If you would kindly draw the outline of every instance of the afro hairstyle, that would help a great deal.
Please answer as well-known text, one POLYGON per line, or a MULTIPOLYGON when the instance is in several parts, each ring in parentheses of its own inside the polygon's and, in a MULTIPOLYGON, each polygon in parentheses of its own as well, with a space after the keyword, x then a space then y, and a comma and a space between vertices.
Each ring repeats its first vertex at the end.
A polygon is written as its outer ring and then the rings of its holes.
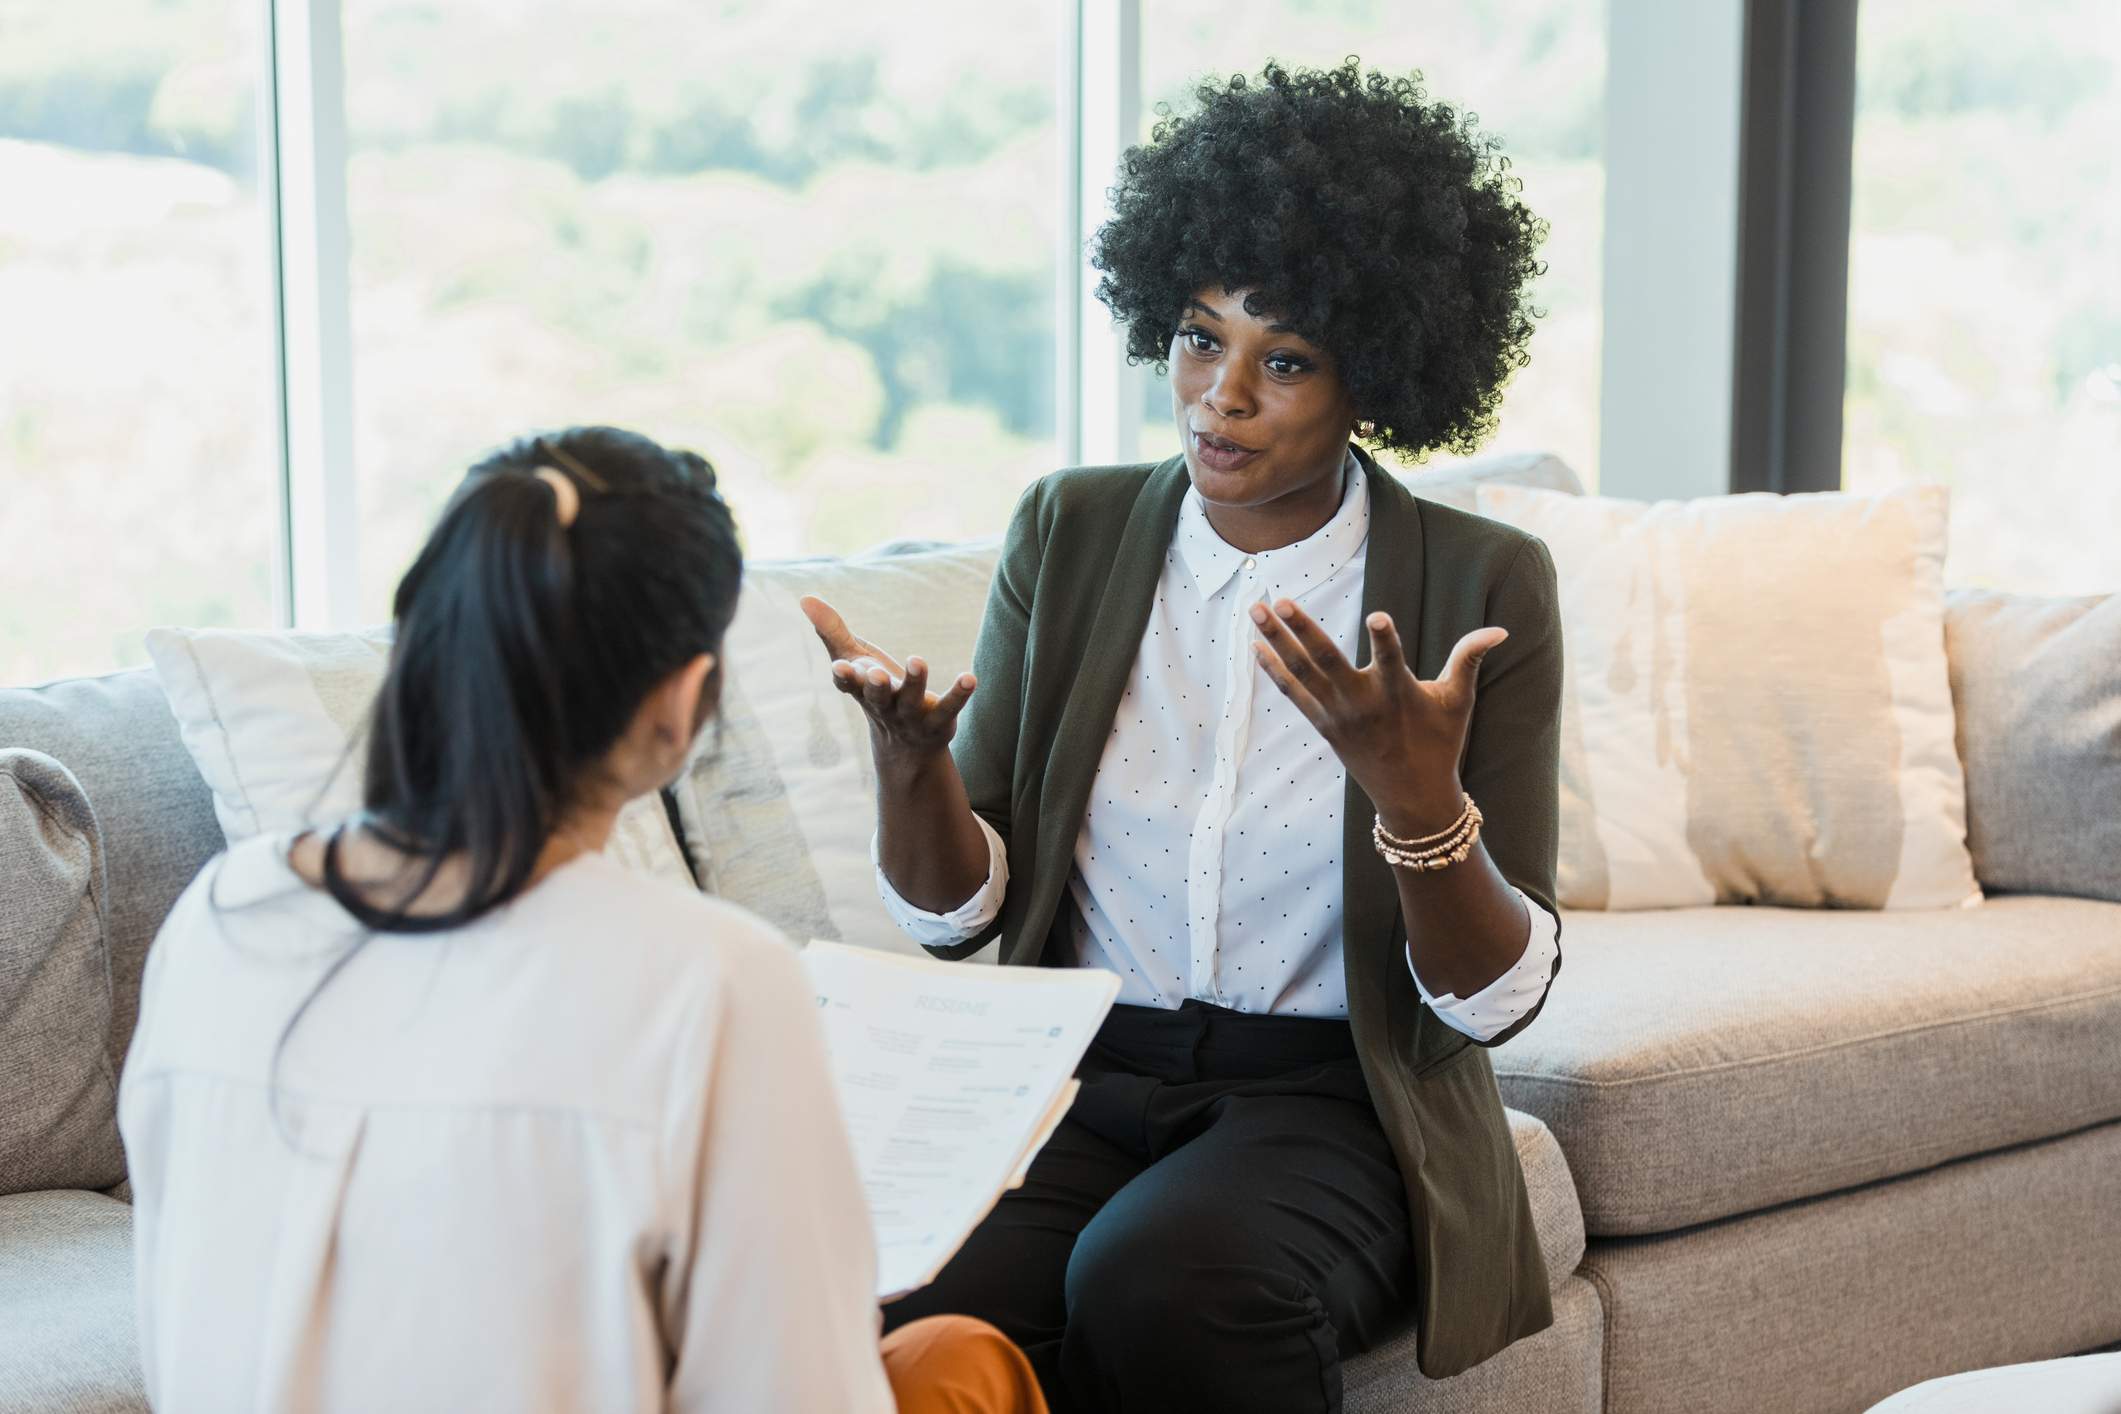
POLYGON ((1374 421, 1373 445, 1417 458, 1433 449, 1470 452, 1493 430, 1505 382, 1523 364, 1537 311, 1525 299, 1546 225, 1517 199, 1521 188, 1495 138, 1475 135, 1475 119, 1426 98, 1419 75, 1366 74, 1354 56, 1326 71, 1267 64, 1256 82, 1238 74, 1197 87, 1197 109, 1180 117, 1162 106, 1149 142, 1127 150, 1112 198, 1114 216, 1096 232, 1091 263, 1102 275, 1096 292, 1127 330, 1128 361, 1166 368, 1171 340, 1188 301, 1201 289, 1245 290, 1247 313, 1283 321, 1330 355, 1361 419, 1374 421))

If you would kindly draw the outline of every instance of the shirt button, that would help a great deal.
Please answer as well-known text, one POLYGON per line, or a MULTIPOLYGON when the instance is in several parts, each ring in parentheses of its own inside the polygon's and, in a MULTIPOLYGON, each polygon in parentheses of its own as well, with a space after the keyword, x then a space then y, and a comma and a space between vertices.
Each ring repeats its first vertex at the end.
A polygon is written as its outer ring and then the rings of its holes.
POLYGON ((1243 569, 1250 571, 1256 568, 1256 561, 1251 558, 1246 558, 1243 562, 1243 569))

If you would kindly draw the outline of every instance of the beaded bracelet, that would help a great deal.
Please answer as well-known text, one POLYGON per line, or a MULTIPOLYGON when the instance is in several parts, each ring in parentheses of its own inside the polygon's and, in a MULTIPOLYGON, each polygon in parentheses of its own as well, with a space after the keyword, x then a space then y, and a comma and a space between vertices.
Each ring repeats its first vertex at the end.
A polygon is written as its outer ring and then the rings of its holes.
POLYGON ((1479 836, 1484 817, 1470 795, 1462 792, 1463 809, 1457 820, 1444 830, 1431 835, 1412 839, 1398 837, 1385 830, 1380 815, 1373 819, 1373 843, 1379 855, 1396 867, 1436 870, 1464 861, 1479 836))

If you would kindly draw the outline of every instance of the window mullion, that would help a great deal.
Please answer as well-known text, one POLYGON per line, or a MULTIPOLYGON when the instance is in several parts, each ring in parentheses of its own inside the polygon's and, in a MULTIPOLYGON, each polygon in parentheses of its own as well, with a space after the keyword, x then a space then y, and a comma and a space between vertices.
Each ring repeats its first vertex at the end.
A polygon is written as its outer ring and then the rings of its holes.
POLYGON ((1139 438, 1139 372, 1125 364, 1125 338, 1095 294, 1095 273, 1087 268, 1087 241, 1109 214, 1108 190, 1115 181, 1122 153, 1138 139, 1141 107, 1140 0, 1077 0, 1075 118, 1071 154, 1076 188, 1069 209, 1072 244, 1068 256, 1073 305, 1075 392, 1080 460, 1095 465, 1135 460, 1139 438))
POLYGON ((1605 156, 1599 488, 1603 494, 1643 499, 1720 495, 1729 490, 1740 183, 1741 97, 1747 0, 1690 0, 1686 3, 1613 0, 1609 13, 1605 156))
POLYGON ((339 0, 267 0, 271 80, 266 115, 270 221, 272 226, 282 505, 280 587, 282 622, 301 628, 349 627, 357 620, 359 593, 359 527, 352 444, 352 374, 342 37, 339 0))

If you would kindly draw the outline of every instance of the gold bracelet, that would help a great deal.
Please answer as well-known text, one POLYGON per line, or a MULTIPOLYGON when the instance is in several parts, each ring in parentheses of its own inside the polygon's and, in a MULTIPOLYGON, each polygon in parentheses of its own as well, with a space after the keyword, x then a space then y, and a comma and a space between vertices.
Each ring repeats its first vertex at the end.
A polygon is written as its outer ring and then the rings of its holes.
POLYGON ((1400 850, 1412 850, 1454 834, 1461 829, 1468 818, 1478 813, 1477 807, 1470 795, 1462 790, 1461 795, 1462 808, 1459 816, 1445 829, 1428 836, 1412 838, 1404 838, 1393 835, 1382 827, 1381 814, 1377 818, 1374 834, 1384 842, 1400 850))
POLYGON ((1385 831, 1380 815, 1373 820, 1373 843, 1380 856, 1393 866, 1423 870, 1437 870, 1465 861, 1479 836, 1485 818, 1469 795, 1464 797, 1464 808, 1457 822, 1446 830, 1418 841, 1406 841, 1385 831), (1408 845, 1439 839, 1439 844, 1425 850, 1412 850, 1408 845))
POLYGON ((1467 858, 1474 842, 1478 840, 1478 825, 1470 827, 1465 837, 1446 853, 1427 856, 1417 856, 1395 850, 1377 841, 1377 851, 1388 863, 1397 867, 1433 870, 1445 868, 1452 864, 1461 863, 1467 858))
POLYGON ((1399 850, 1381 841, 1374 841, 1378 853, 1390 863, 1404 867, 1443 868, 1449 863, 1461 862, 1478 836, 1478 827, 1469 825, 1466 830, 1452 840, 1434 850, 1418 853, 1399 850))

